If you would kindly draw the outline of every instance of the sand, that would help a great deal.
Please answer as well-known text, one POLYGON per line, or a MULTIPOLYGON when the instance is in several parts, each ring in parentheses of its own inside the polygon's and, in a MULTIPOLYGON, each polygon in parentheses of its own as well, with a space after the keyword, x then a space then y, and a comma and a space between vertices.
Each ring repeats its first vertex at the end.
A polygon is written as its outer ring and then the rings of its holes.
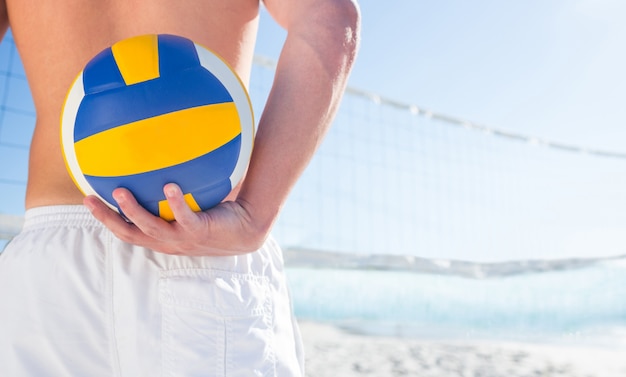
POLYGON ((425 340, 359 335, 346 332, 333 326, 311 322, 300 321, 301 328, 307 354, 306 359, 307 377, 398 376, 442 377, 581 377, 626 377, 626 349, 589 348, 509 342, 453 340, 425 340))

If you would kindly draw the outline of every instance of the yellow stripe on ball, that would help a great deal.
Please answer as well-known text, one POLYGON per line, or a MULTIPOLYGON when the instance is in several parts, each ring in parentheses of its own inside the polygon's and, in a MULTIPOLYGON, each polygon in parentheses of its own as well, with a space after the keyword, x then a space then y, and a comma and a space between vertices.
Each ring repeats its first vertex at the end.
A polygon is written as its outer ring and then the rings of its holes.
POLYGON ((159 67, 158 40, 157 35, 144 35, 123 40, 114 44, 111 48, 113 55, 124 80, 126 85, 130 85, 157 78, 160 76, 159 67))
POLYGON ((108 177, 138 174, 180 164, 209 153, 232 140, 241 133, 239 116, 234 102, 229 102, 186 109, 149 118, 110 129, 88 137, 75 143, 76 158, 84 175, 108 177))
MULTIPOLYGON (((159 216, 167 221, 171 221, 175 220, 173 212, 171 209, 167 200, 159 201, 159 216)), ((184 195, 184 199, 188 206, 196 213, 202 210, 193 197, 191 193, 189 193, 184 195)))

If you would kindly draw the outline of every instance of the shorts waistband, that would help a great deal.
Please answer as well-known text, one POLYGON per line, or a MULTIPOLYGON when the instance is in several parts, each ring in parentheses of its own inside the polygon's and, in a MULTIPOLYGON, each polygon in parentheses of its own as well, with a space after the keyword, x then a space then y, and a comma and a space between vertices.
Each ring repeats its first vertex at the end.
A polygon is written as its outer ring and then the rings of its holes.
POLYGON ((75 226, 104 227, 90 212, 84 205, 56 205, 50 206, 35 207, 25 211, 23 230, 30 230, 40 228, 67 226, 75 226))

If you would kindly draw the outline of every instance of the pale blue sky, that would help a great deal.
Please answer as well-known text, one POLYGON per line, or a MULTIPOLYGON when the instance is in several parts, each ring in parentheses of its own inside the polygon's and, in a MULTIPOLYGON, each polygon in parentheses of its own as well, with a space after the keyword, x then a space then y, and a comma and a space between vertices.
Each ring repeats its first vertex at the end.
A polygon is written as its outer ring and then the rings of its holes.
MULTIPOLYGON (((350 80, 350 85, 400 101, 488 126, 558 142, 618 152, 626 152, 626 53, 626 24, 622 21, 626 13, 626 2, 618 0, 442 1, 389 1, 362 0, 362 47, 350 80)), ((458 227, 444 225, 438 229, 415 229, 433 238, 432 244, 441 244, 436 253, 423 253, 431 257, 489 260, 624 254, 626 249, 626 218, 620 214, 626 210, 626 202, 620 193, 624 186, 625 162, 553 155, 548 153, 544 162, 538 154, 535 168, 541 169, 543 163, 563 167, 563 175, 527 183, 524 172, 516 172, 517 166, 503 166, 510 176, 494 199, 503 203, 493 208, 479 208, 487 217, 493 215, 493 220, 472 226, 473 217, 458 227), (483 243, 474 239, 465 243, 457 232, 501 233, 499 240, 487 234, 483 243), (518 206, 528 208, 529 213, 520 215, 518 206), (576 176, 580 174, 591 171, 598 174, 593 176, 576 176), (502 214, 509 205, 514 213, 502 214), (446 241, 459 236, 459 242, 446 241), (516 228, 526 232, 516 233, 516 228)), ((263 16, 257 53, 277 58, 284 33, 263 16)), ((463 223, 461 207, 442 208, 438 211, 451 211, 454 222, 463 223)), ((505 155, 518 146, 503 143, 500 147, 505 155)))
MULTIPOLYGON (((462 0, 430 1, 402 0, 390 1, 360 0, 363 23, 361 51, 350 81, 351 85, 436 111, 492 126, 570 143, 621 151, 626 151, 624 128, 626 121, 626 24, 626 2, 619 0, 539 0, 517 1, 485 0, 466 1, 462 0)), ((260 54, 276 57, 283 34, 265 18, 262 22, 258 50, 260 54)))

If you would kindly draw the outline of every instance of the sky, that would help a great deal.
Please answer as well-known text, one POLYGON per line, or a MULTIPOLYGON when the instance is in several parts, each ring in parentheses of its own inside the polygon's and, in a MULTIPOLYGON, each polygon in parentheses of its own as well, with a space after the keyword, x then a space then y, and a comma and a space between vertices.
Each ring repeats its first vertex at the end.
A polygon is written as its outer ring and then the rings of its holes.
MULTIPOLYGON (((400 0, 388 2, 361 0, 362 26, 361 48, 348 85, 391 99, 490 127, 563 143, 616 152, 626 152, 626 68, 626 24, 622 20, 626 13, 626 2, 619 0, 537 0, 515 1, 476 0, 471 2, 459 0, 442 1, 400 0)), ((626 212, 626 202, 618 203, 602 201, 602 189, 589 188, 594 198, 564 198, 589 202, 564 213, 549 214, 545 221, 559 223, 564 233, 567 252, 552 257, 577 255, 595 247, 616 254, 626 249, 626 218, 619 213, 626 212), (590 218, 600 218, 598 227, 581 232, 568 218, 576 217, 577 211, 590 218), (572 251, 573 244, 583 252, 572 251), (611 205, 619 210, 610 211, 611 205)), ((266 11, 262 11, 256 54, 276 60, 287 33, 272 21, 266 11)), ((506 259, 514 254, 492 255, 476 250, 471 258, 457 252, 464 241, 461 237, 456 244, 449 244, 445 253, 423 255, 467 259, 506 259)), ((612 161, 606 167, 607 172, 598 184, 609 190, 612 181, 611 168, 617 163, 612 161)), ((444 235, 435 232, 431 237, 440 242, 444 235)), ((520 224, 528 224, 529 218, 520 219, 520 224)), ((462 231, 472 231, 471 227, 460 227, 462 231)), ((617 197, 614 187, 611 198, 617 197)), ((535 190, 543 189, 540 182, 535 190)))
MULTIPOLYGON (((348 85, 395 100, 490 127, 566 144, 614 152, 626 152, 626 48, 626 24, 622 21, 626 12, 626 2, 618 0, 548 0, 512 1, 481 0, 471 1, 381 1, 361 0, 362 24, 362 45, 348 85)), ((574 178, 576 173, 549 181, 567 189, 568 185, 589 186, 571 193, 565 192, 545 198, 528 199, 528 206, 545 206, 542 218, 520 217, 519 227, 532 228, 537 237, 546 239, 543 246, 528 245, 534 250, 521 256, 518 249, 507 254, 505 248, 496 247, 498 255, 476 249, 469 259, 498 260, 509 258, 524 258, 598 256, 609 254, 624 254, 626 249, 624 203, 616 190, 623 186, 623 178, 614 176, 624 171, 619 162, 607 160, 602 173, 586 180, 574 178), (583 230, 584 217, 591 226, 583 230)), ((263 13, 257 54, 276 59, 285 34, 263 13)), ((469 256, 458 251, 470 246, 456 243, 438 256, 465 259, 469 256)), ((529 183, 538 195, 551 189, 547 181, 529 183)), ((573 158, 571 164, 604 164, 593 159, 573 158)), ((447 234, 435 234, 439 238, 446 238, 447 234)))
MULTIPOLYGON (((625 152, 626 93, 626 25, 623 21, 626 12, 626 2, 619 0, 544 0, 510 1, 486 0, 465 1, 461 0, 433 1, 400 0, 385 2, 370 0, 361 0, 362 22, 362 45, 350 79, 350 85, 435 111, 491 126, 573 144, 625 152)), ((262 21, 257 53, 276 58, 284 35, 265 16, 262 21)))

